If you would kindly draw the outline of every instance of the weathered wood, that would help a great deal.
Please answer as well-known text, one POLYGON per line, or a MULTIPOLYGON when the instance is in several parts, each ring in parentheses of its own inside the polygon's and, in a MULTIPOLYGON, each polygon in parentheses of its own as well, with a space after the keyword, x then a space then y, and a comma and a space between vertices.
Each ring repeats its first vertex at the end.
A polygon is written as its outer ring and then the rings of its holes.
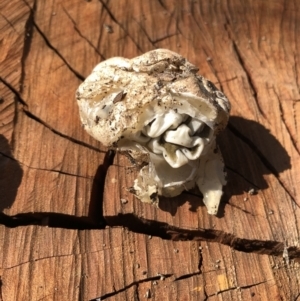
POLYGON ((298 1, 197 1, 137 0, 123 1, 62 1, 15 0, 0 2, 0 169, 0 251, 0 300, 142 300, 297 300, 300 294, 299 279, 300 160, 299 127, 300 122, 299 37, 300 7, 298 1), (228 97, 232 104, 232 115, 228 127, 219 138, 228 173, 228 184, 224 190, 223 202, 218 216, 209 216, 197 191, 171 199, 162 198, 158 208, 140 202, 129 191, 137 172, 123 154, 113 156, 82 129, 74 96, 75 90, 98 62, 114 56, 133 57, 160 46, 180 53, 200 68, 200 73, 214 82, 228 97), (252 187, 258 192, 253 195, 247 193, 252 187))

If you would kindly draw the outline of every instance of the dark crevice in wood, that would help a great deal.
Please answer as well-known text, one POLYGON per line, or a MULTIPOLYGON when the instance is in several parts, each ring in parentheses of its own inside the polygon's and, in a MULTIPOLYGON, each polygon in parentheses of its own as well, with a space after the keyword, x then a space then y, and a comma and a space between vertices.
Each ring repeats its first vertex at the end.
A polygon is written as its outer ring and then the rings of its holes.
MULTIPOLYGON (((13 228, 20 226, 36 225, 69 229, 85 230, 94 229, 104 229, 106 225, 113 227, 125 227, 134 232, 159 237, 166 240, 183 241, 188 241, 192 240, 197 241, 217 242, 230 247, 236 250, 248 253, 253 253, 270 255, 275 256, 282 256, 285 246, 283 242, 245 239, 236 237, 235 235, 218 230, 212 229, 196 229, 198 230, 182 229, 177 227, 171 226, 166 223, 136 217, 134 214, 120 214, 117 216, 104 216, 105 221, 97 218, 96 222, 91 216, 84 216, 80 217, 64 214, 48 212, 37 212, 33 213, 24 213, 10 216, 0 212, 0 224, 13 228)), ((300 248, 292 247, 286 248, 290 259, 296 258, 300 258, 300 248)), ((201 269, 201 259, 199 263, 201 269)))
POLYGON ((83 264, 81 260, 80 265, 80 278, 78 288, 79 289, 78 294, 78 301, 80 301, 84 299, 84 291, 85 279, 86 275, 85 274, 83 271, 83 264))
POLYGON ((61 59, 72 73, 80 80, 83 81, 85 80, 85 77, 82 75, 72 67, 71 66, 63 56, 50 42, 46 36, 41 30, 35 22, 34 21, 34 26, 37 30, 37 31, 41 36, 44 40, 46 44, 50 49, 54 51, 55 54, 61 58, 61 59))
POLYGON ((3 301, 3 295, 2 290, 3 284, 1 276, 0 277, 0 301, 3 301))
POLYGON ((164 40, 170 38, 174 36, 177 36, 178 34, 179 33, 175 33, 173 34, 169 34, 160 38, 157 39, 151 42, 154 44, 155 44, 164 40))
POLYGON ((212 294, 206 297, 211 297, 216 295, 217 294, 222 294, 222 293, 234 290, 238 290, 247 289, 263 284, 267 282, 268 281, 260 281, 262 282, 255 283, 250 285, 237 287, 236 286, 234 287, 230 287, 230 288, 219 291, 216 293, 212 294))
POLYGON ((293 68, 295 79, 296 84, 298 89, 298 93, 300 94, 300 86, 298 72, 298 63, 297 56, 294 52, 293 56, 294 58, 294 64, 293 68))
POLYGON ((259 187, 251 181, 248 179, 238 171, 234 169, 227 165, 225 165, 226 169, 231 171, 232 172, 236 174, 242 178, 252 186, 258 189, 260 189, 260 187, 259 187))
POLYGON ((24 166, 30 169, 41 171, 50 172, 52 172, 64 175, 71 176, 75 177, 88 179, 92 179, 92 177, 83 176, 78 174, 74 174, 66 172, 60 170, 50 169, 34 167, 27 165, 21 162, 13 157, 6 154, 1 151, 0 150, 0 155, 1 155, 9 159, 14 161, 21 166, 24 166))
POLYGON ((42 120, 27 109, 28 106, 25 100, 23 99, 18 91, 3 79, 0 76, 0 81, 12 91, 15 95, 17 101, 24 106, 23 111, 26 115, 28 117, 32 119, 41 124, 53 132, 61 137, 66 139, 76 144, 83 146, 100 153, 104 153, 106 151, 103 151, 84 142, 64 134, 55 129, 42 120))
MULTIPOLYGON (((12 216, 7 215, 3 213, 0 213, 0 224, 4 225, 11 228, 22 226, 37 225, 57 228, 74 229, 80 230, 97 229, 105 229, 106 223, 103 217, 103 210, 102 206, 105 181, 108 169, 112 165, 114 160, 115 152, 111 150, 106 153, 106 154, 102 165, 99 166, 94 179, 92 189, 88 216, 75 216, 66 214, 49 212, 45 212, 23 213, 12 216)), ((2 155, 14 161, 19 162, 15 159, 8 155, 0 153, 2 155)), ((67 175, 74 175, 62 172, 58 172, 67 175)))
POLYGON ((300 292, 295 298, 294 301, 299 301, 300 296, 300 292))
POLYGON ((34 22, 34 18, 36 10, 36 1, 34 1, 32 9, 27 2, 28 1, 23 0, 30 9, 29 17, 28 18, 25 25, 24 38, 24 44, 23 51, 21 59, 21 73, 19 85, 20 94, 22 93, 23 89, 23 85, 25 77, 25 66, 26 60, 30 51, 32 42, 33 34, 34 22))
POLYGON ((170 19, 174 19, 175 21, 176 31, 178 35, 178 33, 187 40, 190 40, 191 42, 191 39, 184 35, 179 26, 179 21, 177 17, 175 19, 174 14, 175 16, 174 10, 171 14, 170 19))
POLYGON ((139 286, 138 283, 135 287, 134 296, 134 301, 140 301, 139 290, 139 286))
POLYGON ((198 247, 199 253, 199 258, 198 267, 197 267, 200 273, 202 274, 203 272, 203 263, 202 248, 200 244, 199 245, 199 249, 198 247))
POLYGON ((18 32, 15 28, 13 24, 8 20, 10 19, 7 19, 0 11, 0 16, 12 27, 16 34, 17 33, 18 35, 18 32))
POLYGON ((257 216, 252 213, 238 206, 228 203, 228 205, 242 211, 243 212, 252 216, 257 216))
POLYGON ((75 216, 66 214, 49 212, 44 212, 24 213, 18 214, 11 216, 5 214, 1 212, 0 215, 0 224, 10 228, 13 228, 21 226, 25 226, 36 225, 56 228, 73 229, 80 230, 101 229, 105 229, 105 222, 101 220, 96 222, 88 216, 75 216))
POLYGON ((41 124, 57 135, 70 141, 74 143, 90 149, 100 153, 105 153, 105 151, 103 151, 89 144, 64 134, 55 129, 35 115, 28 110, 24 108, 23 107, 23 111, 26 115, 28 117, 41 124))
POLYGON ((142 31, 146 37, 149 42, 150 42, 154 49, 158 48, 157 47, 155 44, 164 40, 172 37, 178 35, 178 33, 170 34, 168 34, 162 37, 155 40, 152 40, 148 34, 143 26, 134 18, 132 19, 137 23, 139 27, 142 31))
MULTIPOLYGON (((93 217, 87 216, 80 217, 64 214, 48 212, 37 212, 33 213, 24 213, 10 216, 0 212, 0 224, 13 228, 20 226, 37 225, 51 227, 56 227, 68 229, 86 230, 93 229, 103 229, 107 225, 111 227, 125 227, 134 232, 159 237, 166 240, 183 241, 188 241, 192 240, 197 241, 217 242, 230 247, 236 250, 248 253, 253 253, 270 255, 275 256, 282 256, 285 246, 283 242, 245 239, 236 237, 235 235, 218 230, 210 229, 199 229, 197 230, 183 229, 177 227, 171 226, 166 223, 136 217, 134 214, 120 214, 117 216, 104 216, 105 221, 97 218, 96 222, 93 217)), ((296 258, 300 258, 300 248, 292 247, 286 248, 290 259, 296 258)), ((199 264, 201 269, 201 260, 199 264)))
POLYGON ((144 52, 142 48, 140 46, 133 38, 129 33, 125 27, 118 21, 111 11, 107 5, 103 0, 99 0, 103 7, 106 11, 111 19, 119 26, 132 41, 140 52, 142 53, 144 52))
POLYGON ((278 101, 279 108, 280 114, 282 118, 281 119, 291 140, 292 144, 299 155, 300 155, 300 151, 297 145, 297 141, 293 136, 286 122, 285 114, 284 113, 281 102, 279 96, 274 87, 273 85, 272 88, 271 88, 276 96, 276 97, 278 101))
POLYGON ((232 40, 233 49, 235 52, 239 62, 243 69, 246 75, 247 80, 252 91, 253 96, 259 112, 264 118, 268 118, 267 117, 260 106, 258 99, 257 90, 255 87, 255 85, 251 75, 247 68, 239 50, 234 40, 232 40))
POLYGON ((165 4, 164 5, 163 0, 158 0, 158 2, 161 6, 163 8, 166 10, 167 10, 167 8, 165 4))
POLYGON ((7 153, 5 153, 1 151, 0 150, 0 155, 4 156, 5 157, 18 163, 19 163, 18 160, 17 160, 11 156, 6 154, 7 153))
POLYGON ((253 96, 259 112, 264 118, 268 118, 267 117, 260 106, 258 99, 258 93, 254 83, 254 81, 249 71, 237 45, 228 27, 230 26, 230 22, 228 17, 226 16, 225 15, 226 21, 224 25, 225 31, 227 32, 228 36, 232 43, 232 47, 236 55, 237 59, 245 74, 253 96))
MULTIPOLYGON (((104 216, 108 226, 113 227, 125 227, 134 232, 159 237, 166 240, 185 241, 193 240, 196 241, 204 241, 221 243, 221 244, 226 245, 238 251, 249 253, 254 253, 278 256, 282 256, 284 248, 284 243, 276 241, 268 241, 252 239, 247 239, 236 237, 235 235, 218 230, 212 229, 200 229, 196 230, 184 229, 169 225, 169 224, 153 220, 150 220, 139 218, 133 214, 119 214, 116 216, 104 216)), ((294 247, 288 247, 289 259, 300 257, 300 248, 294 247)))
POLYGON ((77 32, 79 36, 85 40, 94 50, 101 58, 102 60, 106 60, 105 56, 98 50, 88 38, 83 35, 77 26, 76 22, 75 21, 68 12, 62 4, 62 6, 63 10, 72 23, 73 23, 73 27, 76 32, 77 32))
MULTIPOLYGON (((203 277, 203 289, 204 297, 203 301, 207 301, 208 297, 208 295, 206 289, 206 277, 203 277)), ((203 272, 201 268, 202 274, 203 272)))
POLYGON ((51 172, 56 173, 63 175, 79 178, 90 179, 92 179, 92 177, 83 176, 78 174, 74 174, 60 170, 51 169, 41 168, 34 167, 30 166, 24 164, 19 161, 17 162, 22 166, 26 166, 27 168, 39 171, 51 172))
MULTIPOLYGON (((236 76, 233 77, 225 80, 224 80, 220 82, 221 84, 230 82, 235 80, 239 78, 236 76)), ((217 84, 219 83, 215 83, 213 84, 217 84)))
POLYGON ((24 106, 28 106, 25 100, 21 97, 19 92, 11 85, 5 80, 1 77, 0 76, 0 81, 10 90, 11 90, 14 95, 16 96, 16 100, 24 106))
MULTIPOLYGON (((156 49, 157 47, 157 45, 156 47, 150 37, 146 31, 138 21, 134 18, 133 19, 133 20, 139 27, 142 31, 145 36, 151 45, 152 45, 153 49, 156 49)), ((149 50, 151 50, 150 48, 149 50)))
POLYGON ((278 176, 277 178, 278 182, 280 185, 288 195, 292 201, 295 206, 299 208, 300 208, 300 205, 298 204, 296 199, 290 191, 281 180, 278 176))
POLYGON ((86 252, 84 253, 82 252, 78 254, 71 253, 69 254, 64 254, 49 256, 41 257, 37 259, 33 259, 21 262, 17 264, 9 266, 6 266, 2 269, 9 270, 14 269, 20 267, 29 263, 35 263, 41 261, 43 261, 49 259, 67 257, 71 257, 69 256, 76 257, 78 255, 85 254, 86 252))
MULTIPOLYGON (((125 291, 130 288, 134 286, 137 286, 142 283, 156 281, 160 280, 160 277, 162 276, 153 276, 155 277, 151 277, 137 281, 133 282, 130 284, 121 289, 117 290, 113 291, 115 292, 108 293, 100 297, 94 298, 96 299, 92 299, 89 301, 97 301, 101 300, 101 301, 125 291)), ((168 278, 174 275, 171 274, 167 274, 163 276, 166 278, 168 278)))
POLYGON ((178 281, 182 280, 196 276, 200 275, 201 273, 201 271, 198 271, 198 272, 186 274, 180 276, 174 279, 176 280, 173 281, 178 281))
POLYGON ((79 80, 83 81, 85 80, 84 76, 83 76, 71 66, 63 56, 50 42, 46 36, 36 23, 34 19, 34 13, 35 5, 33 10, 30 6, 25 0, 23 0, 24 2, 29 8, 32 13, 31 16, 32 16, 31 21, 34 27, 43 39, 46 44, 56 55, 60 57, 60 58, 68 68, 79 80))

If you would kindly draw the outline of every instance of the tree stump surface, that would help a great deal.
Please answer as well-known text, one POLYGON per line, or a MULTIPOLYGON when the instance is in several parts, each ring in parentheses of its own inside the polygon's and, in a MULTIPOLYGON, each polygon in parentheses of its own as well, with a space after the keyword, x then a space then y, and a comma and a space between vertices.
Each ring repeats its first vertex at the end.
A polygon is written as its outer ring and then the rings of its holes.
POLYGON ((300 145, 298 137, 300 122, 299 54, 300 46, 300 4, 297 0, 249 1, 188 0, 72 1, 5 0, 0 3, 0 197, 0 259, 0 301, 21 300, 268 300, 300 300, 300 247, 299 243, 300 203, 300 145), (76 89, 97 63, 114 56, 133 57, 156 48, 167 48, 181 54, 200 69, 199 73, 214 82, 230 99, 232 106, 231 117, 228 127, 219 137, 219 144, 224 157, 228 178, 219 214, 215 216, 208 215, 200 195, 185 193, 172 199, 161 198, 159 208, 139 202, 128 190, 137 174, 126 157, 118 152, 115 156, 85 132, 81 126, 75 96, 76 89))

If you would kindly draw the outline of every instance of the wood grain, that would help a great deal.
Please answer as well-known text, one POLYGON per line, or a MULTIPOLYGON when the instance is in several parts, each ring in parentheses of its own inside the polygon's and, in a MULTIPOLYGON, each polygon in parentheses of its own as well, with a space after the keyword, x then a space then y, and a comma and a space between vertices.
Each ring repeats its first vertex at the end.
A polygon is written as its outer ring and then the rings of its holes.
POLYGON ((0 300, 177 300, 298 300, 300 293, 299 263, 300 181, 300 146, 298 136, 300 120, 299 38, 300 34, 300 5, 297 0, 248 1, 213 1, 185 0, 73 1, 5 0, 0 3, 0 222, 0 300), (178 52, 200 68, 200 73, 214 82, 230 99, 232 106, 231 118, 228 127, 218 138, 227 169, 228 181, 219 215, 209 217, 197 190, 172 199, 162 198, 158 208, 140 202, 129 191, 137 172, 123 153, 114 155, 86 133, 81 126, 74 96, 76 89, 97 63, 113 56, 133 57, 160 46, 178 52), (257 192, 253 195, 247 193, 252 187, 257 192))

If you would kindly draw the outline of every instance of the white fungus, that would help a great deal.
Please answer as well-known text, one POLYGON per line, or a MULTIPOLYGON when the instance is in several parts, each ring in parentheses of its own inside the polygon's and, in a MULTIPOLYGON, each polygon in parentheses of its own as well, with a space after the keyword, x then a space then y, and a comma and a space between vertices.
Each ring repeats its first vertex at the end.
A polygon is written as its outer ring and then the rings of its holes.
POLYGON ((107 147, 112 147, 127 153, 140 169, 138 177, 134 182, 132 191, 142 202, 158 203, 159 196, 173 197, 197 185, 203 195, 203 199, 209 214, 216 214, 222 194, 222 188, 225 183, 224 165, 221 154, 216 144, 216 135, 225 128, 229 117, 230 104, 225 95, 221 92, 209 81, 202 76, 197 74, 198 69, 179 54, 163 49, 157 49, 132 59, 117 57, 105 61, 97 65, 93 71, 79 87, 76 94, 82 123, 87 132, 107 147))

